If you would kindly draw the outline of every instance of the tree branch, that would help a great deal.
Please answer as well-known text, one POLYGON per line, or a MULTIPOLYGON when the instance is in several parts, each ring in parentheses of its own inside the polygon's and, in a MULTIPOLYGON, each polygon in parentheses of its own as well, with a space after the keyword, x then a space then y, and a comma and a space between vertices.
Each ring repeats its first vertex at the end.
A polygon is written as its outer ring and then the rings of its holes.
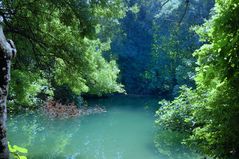
POLYGON ((180 26, 186 14, 189 7, 189 0, 185 0, 185 9, 183 14, 179 22, 178 21, 178 26, 180 26))

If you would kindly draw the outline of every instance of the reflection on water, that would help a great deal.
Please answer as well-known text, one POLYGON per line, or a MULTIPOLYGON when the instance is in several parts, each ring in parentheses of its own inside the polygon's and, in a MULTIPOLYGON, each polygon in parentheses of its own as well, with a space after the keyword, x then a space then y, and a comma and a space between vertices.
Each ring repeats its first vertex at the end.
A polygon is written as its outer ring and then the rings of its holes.
POLYGON ((182 145, 176 140, 174 141, 174 135, 172 132, 169 137, 165 137, 169 132, 161 133, 156 136, 160 153, 156 150, 154 143, 154 112, 157 107, 157 100, 149 97, 111 97, 111 98, 89 101, 90 105, 98 104, 102 106, 105 106, 108 111, 107 113, 68 119, 55 119, 53 120, 37 114, 24 114, 16 116, 8 120, 8 137, 11 143, 27 148, 29 150, 28 157, 36 159, 59 159, 63 158, 74 159, 170 159, 168 158, 195 159, 199 157, 184 148, 181 148, 182 145))

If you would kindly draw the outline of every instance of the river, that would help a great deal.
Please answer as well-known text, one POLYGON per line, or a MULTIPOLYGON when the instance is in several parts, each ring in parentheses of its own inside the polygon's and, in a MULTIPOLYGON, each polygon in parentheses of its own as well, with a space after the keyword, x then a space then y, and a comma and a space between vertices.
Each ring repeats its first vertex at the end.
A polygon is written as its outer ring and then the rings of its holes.
POLYGON ((19 114, 8 119, 8 138, 11 144, 15 144, 28 149, 28 158, 39 159, 188 159, 196 159, 201 157, 188 150, 177 141, 177 134, 161 131, 160 137, 158 145, 159 151, 155 147, 155 134, 158 134, 154 122, 155 118, 154 113, 158 107, 157 103, 158 99, 150 97, 117 96, 103 99, 96 99, 88 101, 89 105, 93 106, 97 104, 106 107, 107 111, 106 113, 92 115, 81 117, 76 117, 68 119, 51 119, 37 113, 19 114))

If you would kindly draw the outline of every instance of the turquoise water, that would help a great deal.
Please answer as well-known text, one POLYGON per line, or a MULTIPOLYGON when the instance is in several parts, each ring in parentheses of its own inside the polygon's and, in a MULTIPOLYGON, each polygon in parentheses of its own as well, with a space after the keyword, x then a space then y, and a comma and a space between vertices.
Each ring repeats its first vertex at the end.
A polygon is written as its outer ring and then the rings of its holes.
POLYGON ((93 105, 97 104, 106 107, 107 111, 106 113, 99 114, 82 117, 77 117, 69 119, 50 119, 36 113, 17 115, 8 120, 8 137, 11 144, 15 144, 29 149, 28 158, 39 159, 59 159, 63 158, 70 159, 172 159, 191 159, 198 158, 198 156, 181 146, 180 142, 174 133, 160 131, 159 135, 154 134, 158 132, 154 126, 154 112, 157 107, 157 101, 155 98, 145 97, 113 97, 109 98, 89 101, 89 105, 93 105), (157 146, 159 151, 155 148, 154 140, 156 136, 158 142, 157 146))

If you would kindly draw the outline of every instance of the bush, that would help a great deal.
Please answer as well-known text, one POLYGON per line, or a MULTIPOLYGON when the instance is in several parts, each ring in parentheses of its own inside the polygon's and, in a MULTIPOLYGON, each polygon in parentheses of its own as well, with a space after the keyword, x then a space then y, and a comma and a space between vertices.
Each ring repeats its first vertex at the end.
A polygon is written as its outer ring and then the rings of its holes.
POLYGON ((172 102, 164 100, 160 101, 159 104, 161 105, 158 111, 156 111, 156 117, 157 117, 156 121, 155 121, 157 125, 162 126, 168 129, 184 132, 191 133, 196 124, 195 118, 193 116, 193 111, 195 108, 192 102, 195 98, 195 92, 190 88, 185 87, 187 86, 182 86, 181 89, 181 95, 173 100, 172 102))

